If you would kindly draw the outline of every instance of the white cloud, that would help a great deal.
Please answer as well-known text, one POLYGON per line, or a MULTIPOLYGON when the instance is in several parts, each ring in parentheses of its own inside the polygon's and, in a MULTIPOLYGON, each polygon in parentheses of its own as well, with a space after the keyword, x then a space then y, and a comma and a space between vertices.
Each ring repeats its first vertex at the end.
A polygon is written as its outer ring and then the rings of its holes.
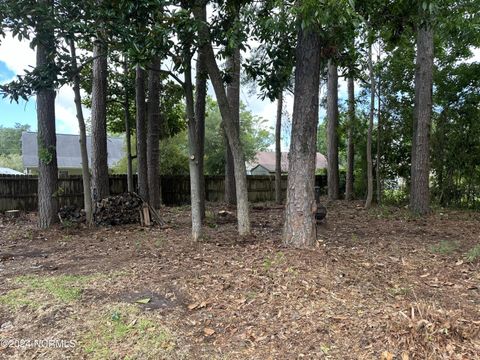
MULTIPOLYGON (((71 133, 78 134, 79 130, 78 125, 78 121, 76 117, 76 109, 74 101, 74 93, 72 88, 68 86, 63 86, 57 94, 56 103, 57 133, 71 133)), ((91 115, 88 109, 83 108, 84 119, 86 119, 91 115)))
POLYGON ((18 75, 24 74, 24 70, 34 66, 36 60, 35 56, 35 52, 29 46, 28 41, 21 41, 21 42, 14 38, 9 34, 7 34, 4 39, 1 40, 0 45, 0 61, 4 62, 9 70, 18 75))
MULTIPOLYGON (((28 41, 19 41, 8 34, 0 43, 0 61, 4 62, 7 68, 17 75, 23 75, 25 70, 35 65, 36 59, 35 51, 30 48, 28 41)), ((69 86, 64 86, 57 92, 56 103, 56 113, 57 133, 71 133, 75 134, 79 133, 75 107, 73 89, 69 86)), ((86 119, 89 115, 89 111, 84 108, 84 115, 86 119)), ((29 100, 35 104, 35 96, 29 100)), ((21 104, 16 106, 25 106, 21 104)))

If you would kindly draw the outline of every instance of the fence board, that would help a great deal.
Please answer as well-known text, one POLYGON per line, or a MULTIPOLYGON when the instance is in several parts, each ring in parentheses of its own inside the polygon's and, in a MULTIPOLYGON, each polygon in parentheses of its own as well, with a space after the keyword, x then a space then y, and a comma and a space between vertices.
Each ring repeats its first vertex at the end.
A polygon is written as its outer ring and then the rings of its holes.
MULTIPOLYGON (((37 209, 37 190, 38 180, 37 176, 17 175, 0 175, 0 211, 16 209, 27 211, 33 211, 37 209)), ((190 204, 190 183, 189 176, 161 176, 161 190, 163 203, 167 205, 190 204)), ((58 179, 59 188, 58 197, 60 206, 68 205, 83 206, 83 191, 82 176, 74 176, 62 177, 58 179)), ((274 176, 247 176, 248 193, 249 201, 254 202, 275 201, 275 181, 274 176)), ((205 176, 206 200, 213 202, 220 202, 224 200, 224 176, 205 176)), ((127 180, 126 175, 112 175, 109 179, 111 195, 115 195, 127 191, 127 180)), ((316 175, 315 184, 325 189, 327 180, 325 175, 316 175)), ((282 176, 282 193, 285 198, 287 184, 287 176, 282 176)), ((137 184, 137 180, 135 175, 133 184, 137 184)))

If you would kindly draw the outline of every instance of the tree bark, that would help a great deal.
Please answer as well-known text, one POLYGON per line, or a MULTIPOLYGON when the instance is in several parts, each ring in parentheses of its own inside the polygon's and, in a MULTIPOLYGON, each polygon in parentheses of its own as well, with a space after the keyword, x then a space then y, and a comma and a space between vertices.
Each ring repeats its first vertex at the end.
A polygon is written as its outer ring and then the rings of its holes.
POLYGON ((372 55, 372 44, 369 48, 368 60, 368 64, 370 76, 370 91, 371 95, 370 100, 370 105, 369 122, 367 140, 367 195, 365 205, 366 209, 370 208, 372 203, 373 197, 373 171, 372 148, 372 140, 373 122, 375 110, 375 80, 373 68, 372 55))
POLYGON ((191 206, 192 228, 192 235, 193 241, 199 241, 202 237, 202 225, 201 202, 202 198, 201 193, 199 158, 198 149, 199 151, 197 132, 196 120, 194 112, 194 100, 192 79, 191 66, 191 58, 186 59, 184 78, 184 84, 186 99, 186 110, 188 122, 189 157, 189 166, 191 194, 191 206))
MULTIPOLYGON (((55 74, 50 74, 48 81, 37 93, 37 121, 38 131, 37 140, 39 160, 38 193, 38 204, 39 228, 48 228, 54 223, 58 221, 57 212, 57 195, 58 189, 57 180, 58 176, 56 142, 55 117, 55 95, 54 84, 55 74)), ((43 24, 39 24, 36 29, 38 42, 36 52, 36 66, 38 69, 47 68, 53 68, 55 63, 55 53, 54 30, 43 24)), ((47 8, 52 6, 52 1, 48 0, 44 0, 43 2, 47 8)))
POLYGON ((226 149, 225 150, 225 162, 224 185, 225 189, 224 190, 224 201, 229 204, 234 205, 236 204, 236 191, 234 167, 234 162, 233 157, 230 146, 228 141, 228 137, 224 128, 223 129, 223 133, 224 141, 226 149))
POLYGON ((79 128, 79 139, 82 164, 82 177, 84 197, 84 207, 86 215, 86 221, 87 225, 91 226, 93 222, 93 211, 91 189, 91 183, 87 145, 87 141, 86 128, 83 113, 81 102, 80 83, 80 77, 78 73, 75 43, 73 39, 70 42, 70 49, 72 60, 72 69, 74 73, 73 82, 74 99, 76 108, 76 112, 79 128))
POLYGON ((146 108, 145 89, 145 70, 137 63, 136 70, 136 124, 137 146, 137 163, 138 185, 138 193, 145 201, 149 201, 148 177, 147 150, 146 108))
POLYGON ((321 45, 319 34, 313 31, 305 32, 300 28, 297 41, 296 54, 295 87, 291 142, 289 157, 289 170, 283 241, 285 245, 296 247, 313 246, 316 241, 316 223, 315 218, 316 206, 314 194, 316 151, 316 139, 318 119, 320 68, 321 45))
POLYGON ((417 31, 417 54, 415 76, 415 94, 414 117, 414 126, 412 146, 411 184, 410 197, 410 207, 412 212, 419 215, 424 215, 430 212, 429 201, 430 201, 429 186, 429 143, 432 107, 433 65, 434 54, 433 31, 430 24, 426 24, 419 27, 417 31))
POLYGON ((160 112, 160 58, 154 56, 148 76, 148 106, 147 141, 147 157, 148 169, 147 167, 149 197, 150 205, 156 209, 160 209, 160 187, 159 164, 159 150, 160 128, 161 115, 160 112))
POLYGON ((275 134, 275 195, 275 199, 277 204, 282 204, 281 174, 281 127, 282 121, 283 99, 283 92, 280 93, 277 100, 277 108, 275 134))
POLYGON ((125 130, 127 154, 127 186, 128 192, 134 192, 133 172, 132 159, 131 135, 130 116, 130 103, 128 87, 128 64, 125 56, 125 60, 123 64, 124 72, 124 85, 123 83, 124 91, 124 98, 123 102, 124 114, 125 130))
MULTIPOLYGON (((381 203, 382 194, 382 190, 381 167, 381 139, 382 133, 381 110, 381 102, 380 73, 378 76, 377 88, 378 96, 377 125, 377 137, 376 166, 376 196, 377 204, 381 203)), ((381 61, 380 60, 380 52, 377 57, 377 62, 381 61)))
POLYGON ((206 23, 206 7, 203 3, 201 6, 195 6, 194 10, 195 18, 200 21, 198 28, 200 42, 200 46, 205 53, 206 59, 206 68, 214 88, 225 129, 234 160, 234 167, 236 187, 238 230, 241 236, 247 235, 251 232, 250 224, 247 185, 245 158, 240 140, 240 135, 235 122, 235 117, 229 103, 220 70, 217 65, 213 48, 210 42, 210 36, 208 27, 206 23))
POLYGON ((328 196, 330 200, 335 200, 339 199, 339 171, 338 148, 338 73, 337 66, 329 59, 328 66, 327 102, 327 138, 328 182, 328 196))
POLYGON ((354 78, 349 76, 347 85, 348 89, 348 113, 349 119, 347 141, 347 162, 346 185, 346 195, 345 193, 346 200, 350 201, 353 200, 353 187, 354 165, 354 139, 353 139, 355 119, 355 106, 354 83, 354 78))
POLYGON ((108 196, 109 192, 108 158, 107 145, 106 116, 107 80, 107 47, 99 37, 94 41, 93 54, 94 59, 92 65, 93 69, 92 90, 91 124, 92 128, 92 190, 93 200, 97 201, 108 196))
MULTIPOLYGON (((227 59, 227 68, 232 80, 228 83, 226 88, 227 96, 238 133, 240 130, 240 70, 241 62, 240 49, 236 48, 231 56, 227 59)), ((234 166, 234 161, 230 143, 228 142, 228 138, 224 132, 226 143, 225 181, 225 201, 230 204, 236 204, 236 198, 234 166)))
POLYGON ((207 88, 207 73, 205 65, 205 55, 203 49, 198 49, 198 53, 196 67, 195 105, 195 118, 197 139, 198 169, 200 192, 200 208, 202 221, 205 218, 205 206, 206 196, 204 171, 205 125, 206 104, 207 88))

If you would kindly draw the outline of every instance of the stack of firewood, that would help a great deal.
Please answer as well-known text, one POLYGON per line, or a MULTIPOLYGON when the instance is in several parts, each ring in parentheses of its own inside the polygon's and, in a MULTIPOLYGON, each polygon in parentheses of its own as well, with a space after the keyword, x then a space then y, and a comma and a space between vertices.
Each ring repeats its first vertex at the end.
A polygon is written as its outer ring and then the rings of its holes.
POLYGON ((82 223, 86 221, 86 215, 84 210, 77 207, 73 205, 66 205, 59 209, 58 214, 59 219, 63 223, 67 221, 67 222, 78 223, 82 223))
POLYGON ((136 193, 124 193, 119 195, 107 197, 96 203, 96 208, 94 217, 96 225, 114 225, 139 223, 145 226, 149 226, 155 223, 162 225, 163 224, 157 212, 136 193))
POLYGON ((140 223, 141 221, 141 213, 144 202, 136 193, 125 193, 119 195, 107 197, 96 203, 95 222, 98 225, 114 225, 140 223))

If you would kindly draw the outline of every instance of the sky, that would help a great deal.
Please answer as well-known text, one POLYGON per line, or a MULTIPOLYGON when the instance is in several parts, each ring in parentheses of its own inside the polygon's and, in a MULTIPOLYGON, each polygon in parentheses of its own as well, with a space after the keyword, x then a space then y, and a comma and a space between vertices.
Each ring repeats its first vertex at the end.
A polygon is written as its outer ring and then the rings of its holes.
MULTIPOLYGON (((17 74, 22 75, 28 69, 35 65, 35 52, 29 47, 29 43, 26 40, 21 42, 8 35, 0 42, 0 83, 5 83, 14 79, 17 74)), ((37 127, 36 122, 36 109, 35 96, 27 102, 23 101, 16 102, 12 102, 7 98, 0 99, 0 125, 5 126, 12 126, 16 123, 26 124, 30 125, 32 130, 36 131, 37 127)), ((57 133, 74 134, 78 134, 78 125, 75 113, 74 95, 71 87, 65 86, 57 91, 56 102, 56 121, 57 133)), ((84 109, 86 117, 90 115, 88 109, 84 109)))

